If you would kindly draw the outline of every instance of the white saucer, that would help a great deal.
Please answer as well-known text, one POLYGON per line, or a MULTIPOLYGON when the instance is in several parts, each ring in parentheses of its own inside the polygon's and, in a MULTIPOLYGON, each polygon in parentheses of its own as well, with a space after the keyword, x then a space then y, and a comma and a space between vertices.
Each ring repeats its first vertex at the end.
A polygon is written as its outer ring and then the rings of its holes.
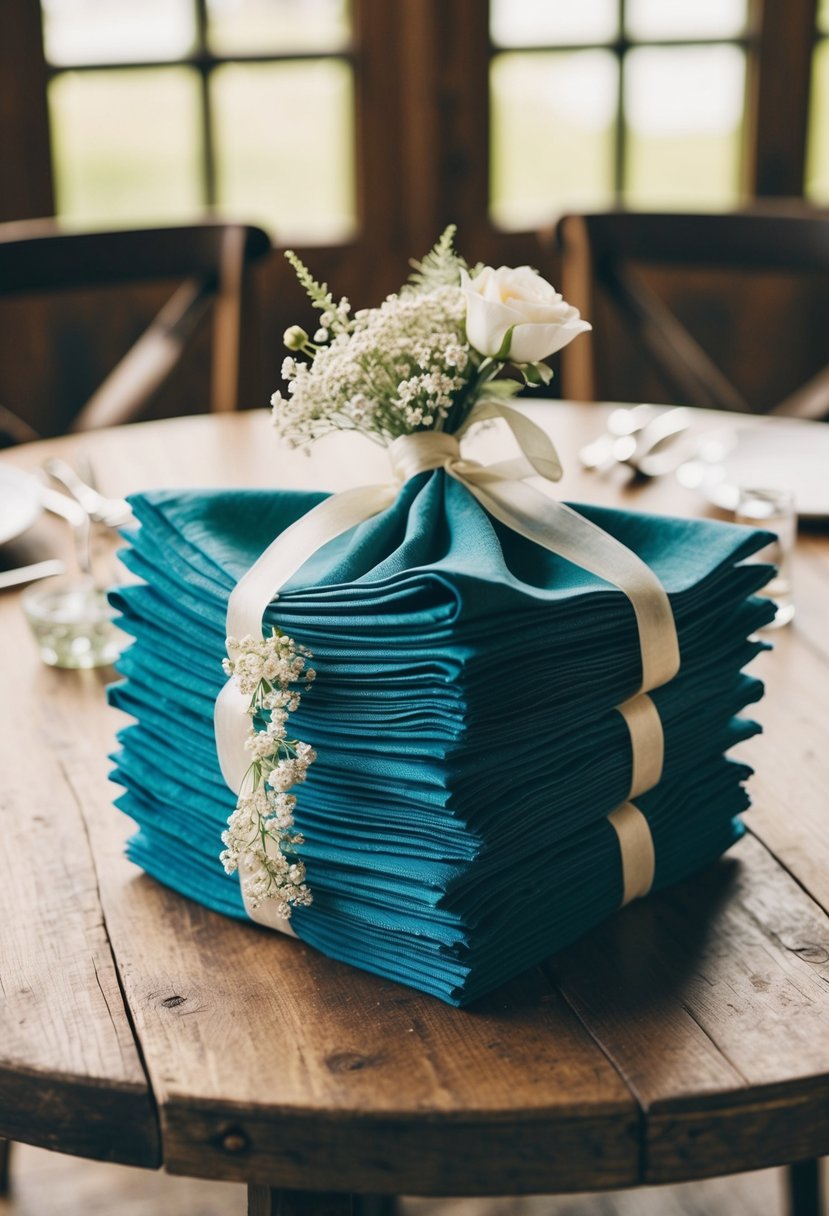
POLYGON ((746 426, 702 436, 698 444, 696 456, 677 471, 677 476, 683 485, 697 489, 711 504, 731 512, 737 505, 739 486, 789 490, 794 494, 797 514, 805 518, 829 518, 829 423, 781 422, 777 425, 754 427, 746 426))
POLYGON ((30 475, 9 465, 0 464, 0 545, 24 533, 35 521, 42 511, 40 488, 36 479, 30 475))

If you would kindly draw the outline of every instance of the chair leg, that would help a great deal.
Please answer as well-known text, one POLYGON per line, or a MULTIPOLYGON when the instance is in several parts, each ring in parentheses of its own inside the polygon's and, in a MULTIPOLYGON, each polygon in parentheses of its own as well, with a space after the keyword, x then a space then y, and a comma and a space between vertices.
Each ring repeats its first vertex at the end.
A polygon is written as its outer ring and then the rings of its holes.
POLYGON ((289 1191, 250 1184, 248 1188, 248 1216, 352 1216, 353 1208, 353 1200, 350 1194, 304 1192, 289 1191))
POLYGON ((0 1138, 0 1196, 6 1196, 9 1192, 9 1170, 11 1151, 11 1141, 6 1139, 0 1138))
POLYGON ((793 1163, 788 1170, 787 1188, 788 1194, 788 1216, 822 1216, 823 1211, 820 1162, 817 1158, 793 1163))

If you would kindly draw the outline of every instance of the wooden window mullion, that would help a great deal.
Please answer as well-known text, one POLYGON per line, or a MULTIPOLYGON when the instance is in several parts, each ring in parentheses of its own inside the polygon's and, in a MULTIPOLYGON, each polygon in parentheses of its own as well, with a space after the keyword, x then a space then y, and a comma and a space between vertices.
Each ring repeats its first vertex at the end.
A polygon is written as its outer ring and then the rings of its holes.
POLYGON ((217 199, 217 183, 214 126, 210 93, 210 72, 207 31, 208 23, 207 0, 194 0, 196 21, 196 53, 198 61, 199 79, 199 106, 200 132, 202 141, 201 174, 202 201, 208 206, 215 206, 217 199))
POLYGON ((617 103, 614 127, 613 168, 613 187, 615 199, 617 203, 624 197, 629 181, 627 152, 628 148, 628 138, 625 93, 625 80, 627 64, 626 0, 618 0, 617 67, 617 103))
POLYGON ((801 197, 803 192, 812 56, 815 33, 817 0, 753 0, 751 18, 758 35, 756 50, 749 56, 748 73, 746 184, 747 194, 759 197, 801 197))
POLYGON ((0 49, 0 78, 3 94, 0 110, 0 148, 3 160, 3 170, 0 174, 0 221, 48 216, 54 213, 53 178, 47 97, 48 73, 44 55, 40 5, 27 0, 4 0, 0 49))

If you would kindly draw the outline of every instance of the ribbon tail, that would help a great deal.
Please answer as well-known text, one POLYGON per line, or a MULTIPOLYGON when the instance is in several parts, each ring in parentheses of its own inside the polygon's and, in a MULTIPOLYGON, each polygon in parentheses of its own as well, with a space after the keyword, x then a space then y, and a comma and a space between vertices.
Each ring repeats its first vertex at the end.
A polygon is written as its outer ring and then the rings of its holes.
POLYGON ((278 592, 301 567, 324 545, 391 505, 397 494, 397 485, 390 484, 368 486, 342 491, 324 500, 279 535, 250 568, 235 587, 228 602, 227 635, 238 637, 260 633, 263 613, 278 592))
MULTIPOLYGON (((320 547, 391 505, 398 489, 393 485, 375 485, 342 492, 324 500, 277 537, 250 568, 235 587, 228 602, 227 634, 237 638, 261 632, 263 614, 279 590, 320 547)), ((248 702, 231 678, 223 687, 215 703, 214 724, 218 756, 223 777, 233 791, 238 792, 249 766, 249 758, 244 747, 250 723, 246 710, 248 702)))
POLYGON ((250 765, 250 758, 245 747, 250 725, 250 718, 247 712, 250 699, 242 694, 232 678, 224 684, 215 702, 214 709, 214 731, 220 768, 225 782, 234 793, 239 793, 250 765))
MULTIPOLYGON (((397 485, 368 486, 342 492, 324 500, 279 536, 263 553, 234 588, 228 603, 227 634, 238 638, 261 632, 263 613, 283 585, 324 545, 390 506, 397 494, 397 485)), ((234 793, 241 792, 250 764, 249 755, 244 746, 251 726, 247 708, 249 702, 232 679, 225 683, 215 703, 214 726, 218 758, 224 779, 234 793)), ((243 895, 247 912, 252 920, 292 936, 296 935, 286 918, 279 917, 267 901, 253 908, 244 892, 243 882, 243 895)), ((255 863, 246 862, 243 875, 255 872, 255 863)))
POLYGON ((523 482, 507 481, 478 485, 473 472, 449 470, 465 485, 487 511, 505 525, 530 540, 596 575, 622 590, 633 606, 642 645, 642 674, 640 691, 647 692, 669 681, 679 671, 680 657, 675 622, 668 597, 657 576, 633 551, 566 505, 543 494, 523 482))

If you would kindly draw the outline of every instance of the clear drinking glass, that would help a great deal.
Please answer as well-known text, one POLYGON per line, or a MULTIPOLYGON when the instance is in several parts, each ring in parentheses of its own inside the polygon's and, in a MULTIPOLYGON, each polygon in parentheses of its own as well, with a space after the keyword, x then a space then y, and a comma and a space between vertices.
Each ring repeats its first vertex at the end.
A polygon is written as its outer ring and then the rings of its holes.
POLYGON ((793 494, 787 490, 771 488, 740 487, 735 515, 736 522, 765 529, 777 533, 777 540, 753 556, 751 560, 772 563, 777 567, 777 575, 758 593, 773 599, 777 609, 776 616, 767 628, 774 628, 786 625, 793 619, 795 612, 792 581, 792 566, 797 527, 797 521, 793 494))
POLYGON ((36 641, 42 661, 48 665, 63 668, 88 668, 106 666, 114 662, 127 639, 114 623, 115 612, 109 604, 105 592, 90 579, 76 578, 49 580, 28 588, 21 597, 23 609, 36 641))

